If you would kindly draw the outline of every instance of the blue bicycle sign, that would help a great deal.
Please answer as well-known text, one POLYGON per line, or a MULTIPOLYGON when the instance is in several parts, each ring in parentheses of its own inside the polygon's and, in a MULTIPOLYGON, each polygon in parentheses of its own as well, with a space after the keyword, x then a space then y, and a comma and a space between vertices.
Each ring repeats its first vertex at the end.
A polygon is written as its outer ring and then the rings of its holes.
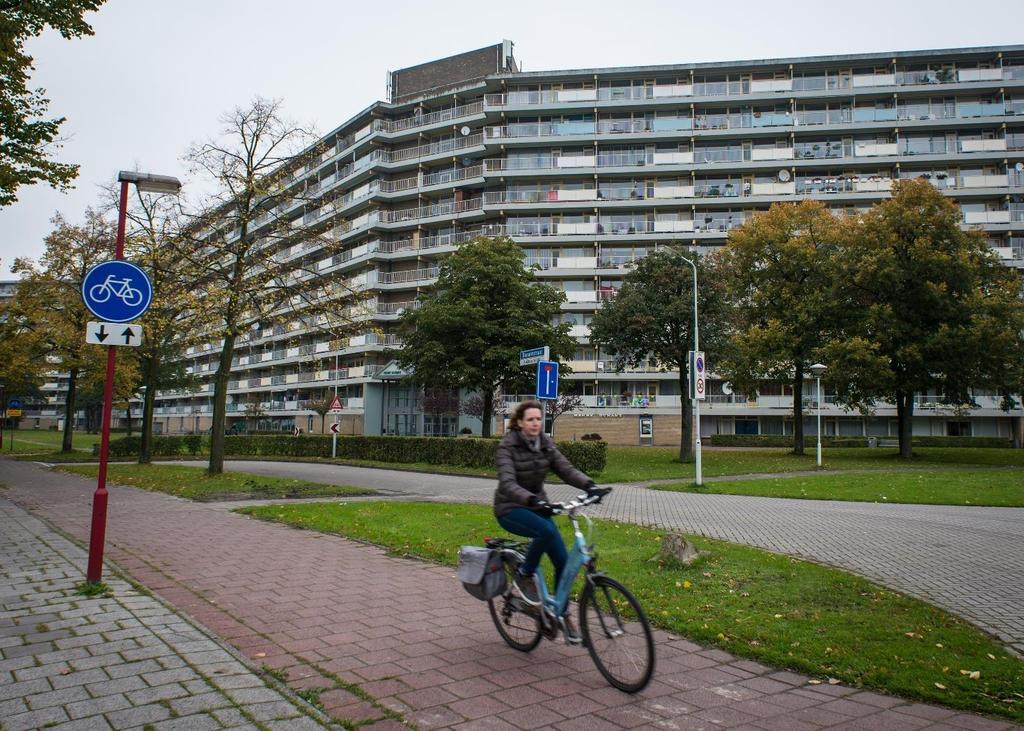
POLYGON ((127 322, 137 319, 149 308, 152 298, 152 286, 146 274, 137 265, 121 260, 110 260, 96 265, 86 275, 82 283, 82 297, 87 308, 100 319, 109 322, 127 322))

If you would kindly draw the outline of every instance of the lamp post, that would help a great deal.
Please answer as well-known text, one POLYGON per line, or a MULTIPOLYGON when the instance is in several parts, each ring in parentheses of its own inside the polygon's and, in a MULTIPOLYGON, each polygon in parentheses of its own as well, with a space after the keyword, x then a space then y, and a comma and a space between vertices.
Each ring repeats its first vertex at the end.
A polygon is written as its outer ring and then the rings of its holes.
MULTIPOLYGON (((695 485, 702 486, 702 452, 700 430, 700 419, 699 400, 694 388, 693 396, 696 434, 695 447, 695 485)), ((697 289, 697 268, 694 261, 685 257, 680 257, 690 265, 693 271, 693 324, 694 352, 695 356, 699 349, 698 310, 697 289)), ((691 384, 695 378, 695 366, 691 366, 691 384)))
POLYGON ((817 388, 816 408, 817 414, 817 430, 816 464, 819 469, 822 465, 821 417, 821 376, 827 369, 826 365, 819 363, 815 363, 808 368, 816 378, 817 388))
MULTIPOLYGON (((88 583, 97 583, 101 580, 108 496, 106 486, 110 429, 112 410, 116 347, 107 345, 107 358, 102 419, 97 486, 93 501, 88 563, 86 576, 88 583)), ((124 243, 129 184, 133 182, 139 191, 166 194, 177 194, 182 184, 174 177, 127 171, 119 171, 120 190, 117 234, 115 246, 115 260, 124 260, 124 243)))

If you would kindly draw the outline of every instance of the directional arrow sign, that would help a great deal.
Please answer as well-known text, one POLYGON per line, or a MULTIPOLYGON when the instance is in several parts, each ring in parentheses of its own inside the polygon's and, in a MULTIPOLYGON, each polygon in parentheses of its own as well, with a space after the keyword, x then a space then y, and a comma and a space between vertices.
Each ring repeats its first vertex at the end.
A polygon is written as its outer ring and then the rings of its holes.
POLYGON ((130 346, 135 347, 141 345, 142 335, 142 326, 132 324, 126 325, 121 323, 89 321, 87 325, 86 342, 92 344, 115 346, 130 346))
POLYGON ((337 423, 333 423, 330 427, 331 432, 335 435, 339 433, 339 424, 337 423))

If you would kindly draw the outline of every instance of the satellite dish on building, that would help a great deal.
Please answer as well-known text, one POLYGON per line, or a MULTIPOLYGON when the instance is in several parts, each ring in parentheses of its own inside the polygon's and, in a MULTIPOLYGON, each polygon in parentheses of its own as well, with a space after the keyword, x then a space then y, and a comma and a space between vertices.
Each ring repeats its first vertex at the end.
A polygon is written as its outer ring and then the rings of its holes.
POLYGON ((1014 167, 1014 169, 1018 172, 1024 171, 1024 162, 1017 162, 1014 167))
POLYGON ((722 393, 726 395, 731 395, 733 392, 733 390, 730 382, 722 382, 721 387, 722 393))
POLYGON ((777 176, 779 181, 784 182, 788 182, 791 176, 789 170, 783 169, 778 172, 777 176))
POLYGON ((467 136, 470 135, 471 131, 472 131, 470 127, 465 125, 461 127, 460 132, 463 136, 467 136))

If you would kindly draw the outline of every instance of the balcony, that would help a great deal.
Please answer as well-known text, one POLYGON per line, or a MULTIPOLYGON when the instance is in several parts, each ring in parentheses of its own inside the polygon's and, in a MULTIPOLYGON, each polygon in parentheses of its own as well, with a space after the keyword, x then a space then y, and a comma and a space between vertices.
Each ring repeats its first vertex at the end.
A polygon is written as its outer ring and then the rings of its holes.
POLYGON ((773 148, 752 148, 750 159, 753 161, 762 161, 789 160, 794 158, 794 149, 791 147, 775 147, 773 148))
POLYGON ((894 156, 898 154, 898 147, 897 143, 859 142, 854 142, 854 154, 858 157, 894 156))
POLYGON ((480 210, 482 206, 482 199, 477 198, 458 201, 452 200, 426 206, 414 208, 381 212, 381 221, 385 223, 403 223, 420 219, 444 216, 453 216, 463 213, 480 210))
POLYGON ((1010 223, 1010 211, 964 211, 964 224, 1006 224, 1010 223))
POLYGON ((960 152, 965 153, 980 152, 1003 151, 1007 151, 1007 141, 1004 139, 964 139, 959 141, 960 152))
POLYGON ((965 174, 960 178, 961 187, 966 188, 971 188, 1008 187, 1009 183, 1008 175, 1004 174, 981 174, 969 175, 965 174))
POLYGON ((431 125, 477 115, 483 113, 483 102, 477 102, 466 105, 457 106, 428 113, 415 115, 406 118, 391 120, 377 120, 377 129, 389 133, 396 133, 419 127, 431 125))
POLYGON ((396 253, 426 249, 454 246, 459 243, 469 240, 481 234, 479 230, 471 230, 454 233, 439 234, 432 236, 421 236, 417 238, 407 238, 383 242, 380 243, 380 252, 385 253, 396 253))
POLYGON ((427 267, 418 269, 393 272, 378 272, 378 280, 380 284, 400 284, 433 280, 437 278, 438 274, 438 267, 427 267))

